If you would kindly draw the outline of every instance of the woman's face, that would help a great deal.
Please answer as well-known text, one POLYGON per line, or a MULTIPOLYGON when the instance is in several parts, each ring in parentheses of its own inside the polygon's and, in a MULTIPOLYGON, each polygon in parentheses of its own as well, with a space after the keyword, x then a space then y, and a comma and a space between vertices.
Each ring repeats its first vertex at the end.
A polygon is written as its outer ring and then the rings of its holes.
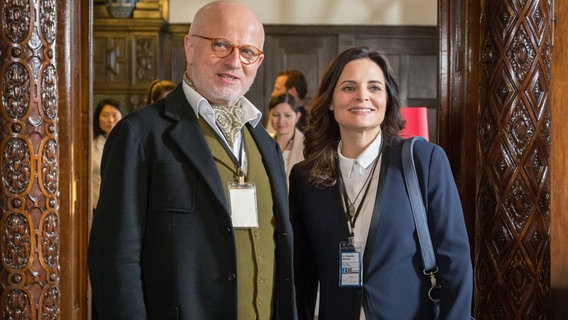
POLYGON ((280 103, 270 110, 270 119, 272 127, 276 130, 277 135, 284 136, 288 134, 292 134, 296 125, 298 121, 301 116, 301 113, 296 113, 290 104, 286 103, 280 103))
POLYGON ((107 136, 121 118, 122 120, 122 115, 120 111, 115 107, 111 105, 105 105, 102 109, 99 118, 99 125, 102 130, 107 136))
POLYGON ((387 93, 385 79, 383 71, 375 62, 368 58, 364 58, 351 61, 346 64, 339 78, 334 91, 332 101, 330 108, 333 112, 342 133, 366 133, 377 134, 380 130, 380 126, 384 119, 387 105, 387 93))

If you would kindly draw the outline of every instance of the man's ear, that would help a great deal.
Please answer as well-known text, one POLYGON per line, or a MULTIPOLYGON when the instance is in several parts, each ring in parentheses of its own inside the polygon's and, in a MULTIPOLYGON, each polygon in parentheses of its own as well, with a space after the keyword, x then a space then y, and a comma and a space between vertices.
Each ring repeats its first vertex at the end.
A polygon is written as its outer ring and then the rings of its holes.
POLYGON ((193 60, 194 50, 193 44, 191 40, 191 36, 189 34, 185 36, 184 41, 184 47, 186 58, 187 63, 190 64, 191 64, 193 60))
POLYGON ((293 96, 296 100, 300 100, 298 98, 298 93, 296 87, 292 87, 286 91, 293 96))
POLYGON ((264 57, 264 54, 261 54, 259 57, 258 61, 257 61, 259 66, 259 68, 261 64, 264 59, 265 55, 264 57))

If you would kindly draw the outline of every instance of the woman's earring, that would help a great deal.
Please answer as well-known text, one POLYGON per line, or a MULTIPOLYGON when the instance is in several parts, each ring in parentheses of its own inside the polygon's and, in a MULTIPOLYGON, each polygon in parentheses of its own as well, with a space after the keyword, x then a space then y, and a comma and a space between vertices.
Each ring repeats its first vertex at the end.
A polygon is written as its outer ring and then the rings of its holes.
POLYGON ((334 110, 332 105, 330 105, 329 108, 330 111, 333 111, 334 110))

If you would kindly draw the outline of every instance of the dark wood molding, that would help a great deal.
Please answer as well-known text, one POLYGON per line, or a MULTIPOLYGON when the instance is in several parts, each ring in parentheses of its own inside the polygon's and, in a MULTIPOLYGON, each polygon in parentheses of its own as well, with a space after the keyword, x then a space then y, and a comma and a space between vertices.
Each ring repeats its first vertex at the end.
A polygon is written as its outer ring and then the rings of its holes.
POLYGON ((84 183, 90 181, 90 150, 91 132, 91 107, 92 101, 91 80, 91 46, 92 22, 90 15, 93 6, 90 2, 66 0, 58 4, 58 20, 61 28, 70 32, 58 32, 57 46, 58 85, 59 99, 58 107, 59 139, 59 152, 60 164, 59 171, 60 201, 59 211, 60 221, 60 239, 61 293, 59 319, 80 320, 89 319, 90 311, 87 266, 88 220, 90 208, 90 183, 84 183), (72 17, 84 17, 77 20, 72 17))

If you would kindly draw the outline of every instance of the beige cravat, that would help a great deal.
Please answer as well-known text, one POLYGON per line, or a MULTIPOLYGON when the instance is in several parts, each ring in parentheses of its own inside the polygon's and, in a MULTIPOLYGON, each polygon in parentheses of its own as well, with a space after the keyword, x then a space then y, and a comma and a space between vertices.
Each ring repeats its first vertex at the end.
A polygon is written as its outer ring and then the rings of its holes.
POLYGON ((229 107, 214 105, 211 106, 214 111, 217 125, 223 134, 231 148, 235 147, 234 146, 234 142, 236 138, 237 134, 243 126, 243 112, 240 103, 233 107, 229 107))

